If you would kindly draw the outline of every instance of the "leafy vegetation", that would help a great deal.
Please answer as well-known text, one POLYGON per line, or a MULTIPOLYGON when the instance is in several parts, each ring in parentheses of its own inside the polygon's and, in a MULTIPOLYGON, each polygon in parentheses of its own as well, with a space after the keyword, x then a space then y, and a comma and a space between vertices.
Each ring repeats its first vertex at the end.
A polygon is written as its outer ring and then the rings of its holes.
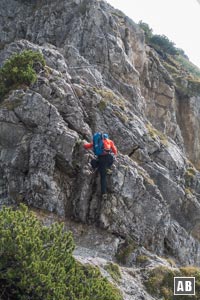
POLYGON ((165 52, 166 53, 173 55, 178 54, 178 52, 176 48, 174 43, 168 39, 165 35, 153 35, 151 39, 150 40, 150 44, 156 49, 161 52, 164 57, 165 52))
POLYGON ((166 267, 157 267, 151 270, 147 281, 145 281, 145 285, 146 287, 148 292, 152 295, 159 298, 170 300, 173 295, 173 291, 174 277, 178 275, 178 272, 173 270, 166 267))
POLYGON ((118 300, 122 299, 120 292, 104 278, 101 275, 98 269, 87 265, 83 266, 74 259, 72 255, 74 248, 74 244, 72 234, 63 230, 63 225, 56 223, 49 227, 43 226, 36 218, 33 213, 28 212, 28 210, 23 204, 18 211, 11 208, 3 208, 0 212, 0 288, 1 300, 37 300, 41 299, 50 300, 79 300, 118 300))
POLYGON ((119 282, 121 278, 121 273, 118 265, 111 262, 109 264, 108 262, 105 266, 105 270, 107 270, 107 271, 116 282, 119 282))
POLYGON ((161 54, 162 54, 164 57, 166 53, 173 55, 178 54, 181 50, 184 54, 183 50, 176 48, 174 43, 168 39, 169 38, 164 35, 155 35, 153 34, 153 30, 150 28, 148 24, 141 21, 139 23, 140 28, 143 29, 145 36, 146 42, 161 54))
POLYGON ((188 72, 192 74, 195 78, 200 79, 200 69, 191 62, 185 57, 181 55, 180 55, 176 56, 177 63, 178 61, 179 63, 179 64, 183 69, 188 70, 188 72))
POLYGON ((148 24, 142 21, 139 21, 138 25, 139 25, 142 30, 144 31, 146 43, 148 44, 150 41, 153 35, 153 31, 152 28, 150 28, 148 24))
MULTIPOLYGON (((192 300, 196 300, 200 299, 200 268, 191 266, 185 267, 178 269, 171 269, 163 266, 152 269, 150 272, 148 278, 145 282, 145 285, 149 293, 154 296, 164 300, 174 300, 173 290, 174 282, 174 277, 195 277, 196 279, 196 295, 192 295, 188 298, 192 300)), ((188 296, 181 295, 181 300, 187 300, 188 296)))
POLYGON ((101 96, 101 101, 98 106, 103 111, 106 107, 109 104, 107 103, 111 103, 115 105, 116 105, 123 110, 125 110, 125 100, 123 99, 118 98, 112 91, 107 89, 103 89, 93 88, 93 91, 101 96))
POLYGON ((126 264, 128 261, 132 253, 136 248, 136 245, 134 241, 130 239, 128 239, 121 245, 120 246, 116 254, 116 258, 118 262, 122 264, 126 264))
POLYGON ((37 75, 35 70, 36 66, 36 65, 42 67, 45 65, 45 61, 41 53, 32 51, 33 50, 26 50, 18 54, 15 54, 8 59, 0 70, 0 100, 11 90, 20 86, 21 85, 30 85, 30 84, 35 82, 37 78, 37 75))
MULTIPOLYGON (((184 177, 186 186, 188 187, 186 188, 191 187, 195 180, 196 172, 194 168, 190 167, 186 169, 185 172, 184 177)), ((190 189, 190 193, 192 193, 190 188, 189 191, 190 189)), ((188 190, 187 193, 188 195, 188 190)))
POLYGON ((145 255, 139 255, 138 257, 137 255, 136 262, 136 263, 140 265, 144 265, 150 261, 149 257, 145 255))
MULTIPOLYGON (((138 25, 144 31, 146 43, 157 51, 157 52, 163 60, 164 65, 166 68, 176 80, 178 76, 186 78, 189 82, 189 89, 193 90, 195 89, 199 94, 200 86, 200 69, 191 62, 189 60, 187 56, 183 50, 174 46, 176 45, 171 41, 164 35, 154 35, 152 30, 147 23, 140 21, 138 25)), ((179 90, 183 87, 177 82, 179 90)))
POLYGON ((97 106, 102 113, 106 108, 107 106, 107 103, 103 100, 101 100, 97 105, 97 106))
POLYGON ((147 129, 149 133, 149 135, 153 138, 151 139, 157 140, 159 139, 162 145, 167 146, 168 144, 167 136, 163 133, 160 131, 159 131, 155 128, 149 123, 147 125, 147 129))

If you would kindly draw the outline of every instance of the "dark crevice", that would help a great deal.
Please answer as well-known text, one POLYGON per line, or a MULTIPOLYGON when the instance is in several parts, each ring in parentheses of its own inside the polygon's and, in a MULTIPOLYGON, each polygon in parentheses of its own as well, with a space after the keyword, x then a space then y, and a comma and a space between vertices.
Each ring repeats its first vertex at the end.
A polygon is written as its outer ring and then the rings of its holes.
POLYGON ((140 149, 140 146, 139 145, 135 147, 128 155, 130 157, 134 154, 136 150, 140 149))
POLYGON ((99 195, 96 205, 97 203, 96 209, 92 212, 91 209, 91 205, 93 200, 93 196, 96 194, 97 188, 97 179, 98 173, 95 172, 94 176, 93 174, 92 185, 91 183, 92 190, 91 195, 88 201, 88 209, 86 217, 86 223, 90 224, 95 223, 96 220, 97 222, 100 216, 101 204, 101 200, 99 195), (94 215, 91 215, 91 211, 93 214, 94 215))
POLYGON ((164 254, 167 255, 172 255, 172 250, 169 242, 167 238, 164 238, 164 254))

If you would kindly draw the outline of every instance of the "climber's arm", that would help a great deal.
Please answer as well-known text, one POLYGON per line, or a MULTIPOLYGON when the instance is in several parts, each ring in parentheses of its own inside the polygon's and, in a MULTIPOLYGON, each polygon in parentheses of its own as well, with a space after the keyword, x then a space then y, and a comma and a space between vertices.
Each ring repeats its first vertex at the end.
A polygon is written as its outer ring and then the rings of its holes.
POLYGON ((114 154, 117 155, 117 149, 113 141, 111 143, 111 149, 114 154))
POLYGON ((84 149, 92 149, 93 147, 93 143, 87 143, 83 145, 84 149))

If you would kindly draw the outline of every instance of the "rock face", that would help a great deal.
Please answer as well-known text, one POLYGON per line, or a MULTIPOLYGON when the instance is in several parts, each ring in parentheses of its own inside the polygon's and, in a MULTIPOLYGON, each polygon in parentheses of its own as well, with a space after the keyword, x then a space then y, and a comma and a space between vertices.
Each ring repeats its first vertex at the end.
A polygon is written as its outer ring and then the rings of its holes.
MULTIPOLYGON (((179 115, 180 125, 181 130, 184 141, 185 150, 188 156, 198 170, 200 169, 199 152, 200 154, 199 143, 200 139, 199 132, 199 125, 200 127, 199 118, 200 107, 199 105, 200 97, 200 93, 196 94, 196 96, 195 93, 192 95, 182 96, 178 96, 177 99, 179 115)), ((189 91, 192 88, 188 88, 189 91)))
POLYGON ((199 95, 179 95, 174 81, 154 51, 146 46, 143 33, 136 24, 119 11, 114 9, 105 2, 96 0, 52 1, 33 1, 1 0, 0 5, 0 66, 14 53, 27 49, 42 52, 48 66, 39 72, 37 82, 28 88, 23 88, 11 91, 0 104, 0 204, 6 204, 24 202, 33 207, 53 212, 67 219, 72 218, 81 222, 96 225, 124 240, 131 239, 135 244, 161 256, 172 256, 181 264, 200 264, 199 250, 200 244, 199 230, 200 226, 200 196, 199 149, 199 95), (101 201, 99 186, 99 175, 91 173, 89 162, 93 153, 83 150, 83 143, 90 140, 94 131, 107 132, 115 142, 120 154, 114 164, 112 176, 108 180, 108 201, 101 201), (190 163, 190 158, 195 166, 190 163))
POLYGON ((144 68, 143 73, 142 88, 142 92, 144 96, 146 101, 146 105, 145 112, 148 118, 153 125, 160 131, 169 136, 178 144, 181 149, 184 149, 184 142, 181 130, 180 129, 180 124, 177 119, 177 115, 179 115, 179 112, 177 112, 177 103, 175 97, 175 88, 173 80, 171 76, 163 66, 159 59, 158 55, 147 46, 147 57, 144 68))

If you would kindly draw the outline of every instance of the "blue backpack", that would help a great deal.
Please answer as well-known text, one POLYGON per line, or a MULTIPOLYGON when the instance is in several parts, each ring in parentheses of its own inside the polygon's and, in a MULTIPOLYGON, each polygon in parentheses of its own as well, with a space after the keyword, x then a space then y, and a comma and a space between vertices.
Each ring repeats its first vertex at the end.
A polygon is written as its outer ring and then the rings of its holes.
POLYGON ((98 156, 98 155, 102 155, 104 151, 103 136, 101 133, 98 132, 94 134, 93 137, 93 148, 94 154, 98 156))

